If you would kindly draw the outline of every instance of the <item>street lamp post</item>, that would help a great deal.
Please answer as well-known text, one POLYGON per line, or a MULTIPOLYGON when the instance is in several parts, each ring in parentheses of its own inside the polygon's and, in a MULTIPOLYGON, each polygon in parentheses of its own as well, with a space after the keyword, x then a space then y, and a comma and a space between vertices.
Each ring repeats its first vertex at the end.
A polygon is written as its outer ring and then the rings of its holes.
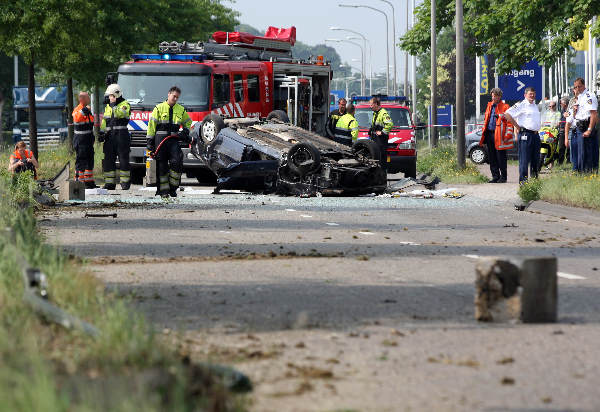
MULTIPOLYGON (((369 50, 369 93, 372 94, 372 60, 371 47, 370 43, 365 37, 364 42, 365 46, 364 55, 364 67, 365 79, 366 77, 367 72, 366 55, 367 51, 366 50, 366 45, 368 42, 369 50)), ((360 38, 356 37, 350 37, 352 36, 346 38, 349 40, 360 40, 360 38)), ((366 90, 366 85, 365 88, 366 90)))
MULTIPOLYGON (((358 46, 361 50, 361 67, 363 67, 363 65, 364 59, 363 61, 364 51, 363 46, 362 46, 358 43, 349 40, 341 39, 325 39, 325 42, 344 42, 352 44, 358 46)), ((361 94, 364 95, 365 91, 364 72, 365 71, 361 70, 361 94)))
POLYGON ((396 64, 396 41, 395 18, 395 9, 393 5, 390 1, 386 0, 380 0, 382 1, 388 4, 389 4, 392 9, 392 23, 393 29, 392 27, 393 35, 393 55, 394 77, 394 84, 393 89, 395 93, 395 95, 398 95, 397 69, 396 64))
MULTIPOLYGON (((372 48, 370 43, 368 39, 362 34, 356 31, 349 29, 337 27, 333 26, 334 27, 330 27, 330 30, 344 31, 352 33, 357 35, 361 37, 363 41, 365 53, 364 60, 365 61, 364 66, 364 70, 366 74, 366 58, 367 42, 369 49, 369 93, 372 94, 372 79, 373 75, 372 70, 372 48)), ((348 37, 348 40, 361 40, 357 38, 348 37)))
POLYGON ((363 8, 367 8, 378 12, 384 15, 386 22, 386 68, 387 66, 386 87, 387 93, 389 96, 389 27, 387 14, 383 11, 374 7, 362 5, 355 5, 339 4, 339 7, 363 8))

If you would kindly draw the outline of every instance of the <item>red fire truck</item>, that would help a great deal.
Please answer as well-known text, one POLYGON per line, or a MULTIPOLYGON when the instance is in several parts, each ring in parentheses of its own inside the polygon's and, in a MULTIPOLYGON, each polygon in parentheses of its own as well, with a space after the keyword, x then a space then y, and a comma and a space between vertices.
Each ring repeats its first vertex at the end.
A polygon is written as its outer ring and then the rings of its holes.
MULTIPOLYGON (((406 98, 402 96, 397 96, 377 95, 381 101, 381 106, 387 110, 391 117, 394 125, 389 135, 387 153, 387 169, 388 173, 394 173, 403 172, 406 177, 416 177, 416 165, 417 155, 415 129, 406 98)), ((356 108, 355 117, 359 124, 359 138, 369 138, 369 129, 372 123, 373 112, 369 104, 370 96, 356 96, 351 99, 356 108)))
MULTIPOLYGON (((308 60, 299 60, 292 57, 291 48, 295 40, 295 36, 285 39, 253 36, 248 34, 216 32, 211 41, 194 43, 161 42, 158 54, 133 54, 131 60, 119 66, 117 73, 109 73, 107 82, 118 82, 131 106, 131 115, 128 127, 132 136, 130 159, 132 167, 132 178, 140 182, 145 172, 145 159, 146 133, 149 117, 155 105, 165 100, 170 87, 177 86, 183 91, 178 102, 186 108, 195 126, 200 128, 200 136, 206 142, 211 142, 230 119, 240 117, 278 118, 317 133, 324 134, 328 115, 329 84, 332 76, 331 67, 321 56, 308 60)), ((188 177, 196 177, 200 180, 212 174, 190 151, 190 147, 182 146, 184 153, 184 170, 188 177)))

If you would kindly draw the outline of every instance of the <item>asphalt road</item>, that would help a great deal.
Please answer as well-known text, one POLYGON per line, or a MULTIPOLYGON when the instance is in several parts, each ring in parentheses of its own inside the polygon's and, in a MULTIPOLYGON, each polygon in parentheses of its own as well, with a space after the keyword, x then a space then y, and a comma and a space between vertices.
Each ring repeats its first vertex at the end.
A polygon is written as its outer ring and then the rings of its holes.
POLYGON ((459 199, 436 197, 432 199, 378 197, 305 199, 240 193, 210 194, 211 189, 190 185, 176 200, 165 202, 138 188, 105 196, 89 196, 87 203, 64 205, 43 215, 39 224, 52 242, 57 242, 65 251, 89 259, 91 269, 110 289, 131 297, 133 305, 145 312, 166 338, 178 339, 194 358, 231 363, 249 374, 255 385, 251 409, 258 411, 313 411, 480 410, 485 411, 600 410, 600 360, 598 354, 600 311, 600 213, 536 203, 523 213, 515 210, 511 201, 516 195, 516 185, 481 185, 457 187, 467 195, 459 199), (559 323, 542 325, 511 324, 483 324, 475 321, 473 305, 475 266, 480 256, 550 256, 559 260, 559 323), (117 217, 84 218, 85 213, 117 213, 117 217))

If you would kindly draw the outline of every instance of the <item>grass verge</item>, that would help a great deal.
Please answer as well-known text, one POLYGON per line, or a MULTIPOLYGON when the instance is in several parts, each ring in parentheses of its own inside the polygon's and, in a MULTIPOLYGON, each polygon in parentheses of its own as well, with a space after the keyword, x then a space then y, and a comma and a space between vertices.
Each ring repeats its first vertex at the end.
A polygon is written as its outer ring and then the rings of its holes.
POLYGON ((600 175, 596 174, 582 174, 562 169, 555 171, 551 174, 539 179, 531 179, 519 188, 519 196, 524 200, 542 200, 554 203, 600 210, 600 175))
POLYGON ((438 147, 433 149, 425 148, 420 151, 417 161, 417 170, 421 173, 425 173, 437 176, 445 183, 466 184, 486 183, 488 179, 479 172, 476 166, 468 161, 466 163, 466 167, 462 170, 458 168, 457 159, 457 151, 456 146, 449 144, 440 144, 438 147))
MULTIPOLYGON (((0 173, 0 406, 6 411, 154 411, 175 410, 242 411, 244 399, 234 396, 223 388, 219 381, 209 370, 192 365, 156 335, 142 315, 132 312, 126 300, 106 293, 103 286, 79 264, 45 243, 38 231, 34 211, 33 195, 38 189, 30 173, 23 173, 13 177, 3 168, 0 173), (24 303, 22 273, 15 255, 19 251, 31 265, 42 269, 48 278, 48 293, 52 302, 68 312, 96 326, 101 335, 95 339, 79 331, 70 330, 45 322, 24 303)), ((62 166, 63 161, 57 156, 56 164, 62 166)))

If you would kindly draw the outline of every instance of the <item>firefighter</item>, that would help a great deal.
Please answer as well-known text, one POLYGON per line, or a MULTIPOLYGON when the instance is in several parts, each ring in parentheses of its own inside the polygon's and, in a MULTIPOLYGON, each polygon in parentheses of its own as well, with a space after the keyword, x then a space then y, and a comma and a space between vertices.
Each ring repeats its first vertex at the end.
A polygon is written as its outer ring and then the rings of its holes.
POLYGON ((354 116, 355 110, 355 106, 351 103, 346 106, 346 114, 342 115, 337 121, 335 128, 334 140, 339 143, 350 146, 357 140, 358 136, 359 126, 357 121, 354 116))
POLYGON ((81 91, 78 96, 79 100, 79 105, 74 109, 72 114, 74 126, 74 132, 73 147, 76 153, 75 172, 75 180, 84 182, 86 188, 96 188, 93 175, 94 161, 94 137, 93 132, 94 118, 89 107, 90 101, 90 97, 87 92, 81 91))
POLYGON ((189 132, 192 122, 190 117, 182 105, 176 104, 182 92, 176 85, 169 90, 167 100, 156 105, 149 120, 147 132, 147 148, 157 161, 157 191, 155 195, 176 197, 183 169, 183 154, 179 144, 179 140, 189 143, 191 139, 189 132))
POLYGON ((39 166, 37 161, 34 156, 32 152, 26 149, 26 143, 22 141, 16 142, 14 153, 10 155, 8 170, 14 174, 24 172, 28 170, 32 171, 36 179, 37 177, 37 173, 36 171, 39 166))
POLYGON ((113 190, 116 188, 116 159, 118 155, 120 166, 120 185, 123 190, 128 190, 130 187, 130 172, 131 168, 129 158, 131 140, 129 132, 127 128, 130 116, 130 104, 123 98, 121 89, 118 84, 112 84, 107 87, 105 94, 108 95, 109 102, 106 106, 100 130, 99 141, 104 142, 103 149, 104 155, 103 166, 103 170, 105 182, 104 189, 113 190))
POLYGON ((327 130, 328 137, 335 140, 335 134, 336 124, 339 119, 346 113, 346 106, 347 102, 345 98, 340 98, 338 101, 338 109, 331 112, 327 122, 327 126, 326 130, 327 130))
POLYGON ((370 101, 370 106, 373 112, 372 124, 369 133, 370 138, 377 143, 380 149, 380 163, 384 170, 387 169, 387 149, 389 134, 393 126, 392 120, 389 114, 385 109, 381 107, 380 97, 373 96, 370 101))

